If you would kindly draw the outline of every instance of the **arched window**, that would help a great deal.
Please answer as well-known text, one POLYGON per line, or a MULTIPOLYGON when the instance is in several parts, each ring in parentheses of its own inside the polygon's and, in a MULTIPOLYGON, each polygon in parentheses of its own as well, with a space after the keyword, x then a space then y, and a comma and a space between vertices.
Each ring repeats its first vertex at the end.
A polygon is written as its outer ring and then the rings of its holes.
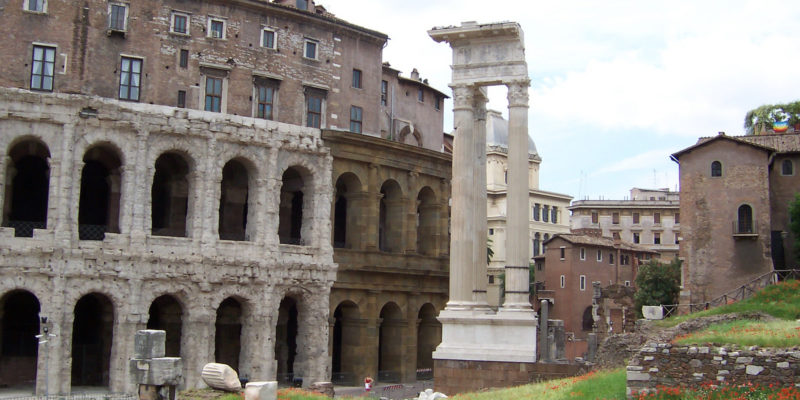
POLYGON ((753 215, 751 206, 745 204, 740 206, 738 210, 737 233, 753 233, 753 215))
POLYGON ((121 161, 116 151, 108 146, 101 145, 89 149, 83 157, 84 165, 81 176, 81 184, 79 204, 79 239, 84 240, 103 240, 106 232, 119 233, 119 215, 121 186, 121 161))
POLYGON ((436 232, 438 217, 438 209, 434 193, 431 188, 426 186, 419 193, 417 200, 417 253, 427 255, 434 255, 436 247, 436 232))
POLYGON ((592 331, 593 326, 594 322, 592 312, 592 308, 593 307, 589 306, 584 311, 582 319, 582 330, 585 331, 592 331))
POLYGON ((782 161, 781 168, 781 175, 788 176, 794 175, 794 170, 792 161, 788 159, 782 161))
POLYGON ((402 192, 398 183, 393 180, 387 180, 381 187, 381 195, 379 207, 379 224, 378 228, 379 238, 379 250, 387 252, 398 252, 403 249, 402 236, 402 225, 403 211, 402 192))
POLYGON ((187 236, 187 219, 188 215, 190 186, 189 177, 189 164, 180 154, 169 152, 163 154, 156 160, 151 195, 152 200, 151 211, 152 235, 182 237, 187 236))
POLYGON ((303 236, 304 228, 304 220, 309 216, 304 216, 304 192, 306 188, 303 172, 299 167, 290 167, 283 173, 280 200, 280 205, 279 226, 278 231, 280 243, 285 244, 304 245, 303 236))
POLYGON ((711 176, 714 177, 721 177, 722 175, 722 165, 720 161, 713 161, 711 164, 711 176))
POLYGON ((8 154, 11 162, 7 165, 6 174, 5 200, 3 214, 3 226, 15 228, 15 237, 32 237, 34 229, 46 229, 49 185, 49 163, 50 153, 46 146, 36 140, 25 140, 12 147, 8 154))
POLYGON ((533 256, 535 257, 539 255, 540 253, 541 248, 541 244, 540 233, 536 232, 534 236, 533 245, 533 256))
POLYGON ((244 164, 238 160, 230 160, 223 166, 220 198, 218 230, 220 239, 225 240, 249 240, 247 229, 248 228, 249 198, 249 174, 244 164))
POLYGON ((333 224, 333 246, 336 248, 359 248, 361 240, 360 215, 359 211, 362 201, 359 195, 361 192, 361 183, 358 177, 354 174, 350 172, 346 172, 337 179, 335 189, 333 224))

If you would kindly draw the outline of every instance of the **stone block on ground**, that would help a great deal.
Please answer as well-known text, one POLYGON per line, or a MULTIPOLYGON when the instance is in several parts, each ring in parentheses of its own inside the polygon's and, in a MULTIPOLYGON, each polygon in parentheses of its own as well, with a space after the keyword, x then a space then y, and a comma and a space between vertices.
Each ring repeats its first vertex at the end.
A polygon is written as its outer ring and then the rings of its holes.
POLYGON ((182 372, 183 367, 181 358, 173 357, 162 357, 158 358, 145 360, 134 359, 130 360, 130 372, 135 383, 145 385, 151 385, 162 386, 169 385, 176 386, 181 384, 183 379, 182 372))
POLYGON ((135 334, 134 353, 134 359, 150 359, 164 357, 165 355, 165 350, 166 332, 162 330, 140 330, 135 334))
POLYGON ((328 397, 333 398, 335 394, 334 386, 332 382, 315 382, 310 385, 308 389, 313 392, 319 393, 328 397))
POLYGON ((447 396, 439 392, 435 392, 434 393, 432 389, 426 389, 426 390, 422 392, 421 391, 417 400, 430 400, 443 399, 448 398, 447 396))
POLYGON ((203 368, 201 375, 204 382, 210 387, 214 389, 232 392, 236 392, 241 391, 241 383, 239 380, 238 374, 229 365, 218 363, 208 363, 203 368))
POLYGON ((663 312, 663 308, 660 306, 642 306, 642 313, 645 319, 650 320, 662 320, 664 317, 663 312))
POLYGON ((277 381, 263 381, 261 382, 250 382, 246 384, 244 395, 245 400, 277 400, 277 381))

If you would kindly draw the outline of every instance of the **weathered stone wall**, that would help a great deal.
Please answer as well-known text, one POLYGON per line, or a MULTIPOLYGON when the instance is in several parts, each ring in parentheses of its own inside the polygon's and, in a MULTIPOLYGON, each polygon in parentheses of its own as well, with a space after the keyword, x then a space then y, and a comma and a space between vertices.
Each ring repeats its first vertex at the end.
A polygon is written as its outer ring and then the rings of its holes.
POLYGON ((631 360, 627 369, 627 396, 633 399, 637 393, 646 393, 654 391, 658 386, 699 388, 702 384, 749 383, 766 385, 795 386, 800 387, 798 380, 800 376, 800 351, 795 350, 767 349, 754 348, 743 350, 718 347, 674 346, 669 344, 652 344, 646 346, 631 360))
POLYGON ((111 345, 109 365, 104 367, 111 392, 132 392, 127 372, 127 360, 133 353, 133 334, 146 326, 152 301, 162 295, 171 295, 181 305, 181 356, 184 360, 185 387, 201 387, 200 370, 205 363, 215 361, 216 310, 225 299, 233 298, 242 305, 239 372, 251 380, 275 380, 276 366, 274 351, 279 304, 285 296, 297 301, 298 329, 294 375, 305 377, 304 384, 328 379, 331 373, 327 348, 329 296, 336 272, 330 238, 330 220, 332 156, 322 145, 320 130, 224 114, 132 103, 79 95, 33 93, 15 89, 0 89, 0 168, 2 201, 8 205, 7 179, 13 162, 8 149, 19 143, 40 143, 49 150, 49 177, 46 228, 34 230, 33 237, 15 237, 15 228, 0 228, 0 300, 13 291, 27 291, 36 296, 53 338, 38 350, 37 393, 44 393, 45 371, 49 369, 49 393, 69 393, 71 388, 72 341, 77 301, 92 292, 110 301, 111 345), (78 232, 78 209, 84 153, 98 143, 115 150, 122 161, 119 233, 105 232, 105 240, 80 240, 78 232), (157 236, 151 233, 151 195, 155 161, 162 152, 177 152, 190 162, 186 237, 157 236), (253 236, 244 241, 219 240, 218 231, 222 166, 233 158, 249 161, 251 180, 249 204, 253 236), (290 167, 304 170, 303 245, 280 244, 278 239, 279 199, 283 173, 290 167))
POLYGON ((494 388, 510 387, 522 385, 530 383, 579 375, 589 372, 589 368, 582 364, 554 363, 527 363, 472 361, 453 360, 436 360, 434 369, 435 379, 435 390, 451 396, 458 393, 478 391, 494 388))

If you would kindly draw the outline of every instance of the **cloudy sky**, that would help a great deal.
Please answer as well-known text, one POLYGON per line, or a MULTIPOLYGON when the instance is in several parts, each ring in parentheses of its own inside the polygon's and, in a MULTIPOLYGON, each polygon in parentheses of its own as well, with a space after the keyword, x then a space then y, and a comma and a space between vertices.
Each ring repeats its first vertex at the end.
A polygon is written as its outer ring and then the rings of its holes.
MULTIPOLYGON (((740 136, 745 112, 764 103, 787 102, 800 98, 800 0, 652 1, 578 0, 493 2, 482 0, 317 0, 338 17, 387 34, 390 38, 383 57, 406 76, 416 67, 431 85, 449 94, 451 52, 448 45, 433 42, 426 31, 435 26, 459 25, 463 21, 492 22, 519 21, 525 34, 526 56, 531 76, 529 130, 542 158, 540 189, 573 195, 575 199, 624 198, 632 187, 678 187, 678 165, 668 159, 670 154, 695 143, 698 137, 714 135, 720 131, 740 136)), ((490 90, 490 108, 504 110, 507 104, 503 88, 490 90)), ((445 104, 445 131, 452 131, 452 101, 445 104)))

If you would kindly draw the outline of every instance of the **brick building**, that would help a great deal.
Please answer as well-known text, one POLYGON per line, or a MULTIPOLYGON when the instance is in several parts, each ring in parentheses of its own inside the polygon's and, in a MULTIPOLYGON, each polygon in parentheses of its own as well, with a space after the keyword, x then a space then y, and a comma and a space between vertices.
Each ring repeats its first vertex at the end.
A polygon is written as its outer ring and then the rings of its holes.
POLYGON ((672 155, 672 159, 680 165, 682 236, 680 256, 683 260, 681 304, 695 304, 710 301, 774 269, 783 269, 796 266, 796 251, 793 247, 794 238, 789 229, 788 205, 800 190, 800 178, 796 172, 800 159, 800 134, 774 134, 743 136, 728 136, 722 133, 717 136, 699 139, 698 143, 672 155))
MULTIPOLYGON (((204 0, 122 1, 23 0, 2 6, 0 31, 7 39, 0 49, 7 62, 0 66, 0 186, 3 208, 0 248, 0 385, 34 387, 37 393, 63 394, 98 386, 112 392, 133 392, 126 369, 135 331, 146 327, 167 330, 167 355, 184 357, 184 387, 201 387, 200 370, 206 362, 225 362, 251 380, 303 378, 303 385, 332 379, 331 366, 377 377, 387 359, 386 376, 409 380, 440 336, 434 316, 447 298, 446 260, 440 244, 447 239, 443 208, 449 193, 449 157, 395 141, 381 127, 384 34, 345 22, 311 1, 204 0), (353 208, 344 220, 356 222, 343 228, 337 206, 349 195, 365 209, 353 208), (341 307, 359 329, 337 336, 337 312, 341 307), (39 345, 33 336, 46 328, 55 337, 39 345), (408 283, 421 276, 434 276, 425 287, 408 283), (355 351, 365 358, 356 366, 347 366, 355 351), (334 246, 341 233, 348 251, 334 246), (357 339, 361 348, 345 346, 357 339), (337 267, 346 274, 337 282, 337 267), (386 238, 402 237, 400 244, 386 238)), ((441 110, 432 103, 415 111, 430 126, 441 119, 441 110)), ((423 97, 433 99, 442 94, 422 82, 423 97)), ((440 141, 420 140, 421 147, 440 150, 440 141)), ((398 115, 420 126, 414 115, 398 115)))

